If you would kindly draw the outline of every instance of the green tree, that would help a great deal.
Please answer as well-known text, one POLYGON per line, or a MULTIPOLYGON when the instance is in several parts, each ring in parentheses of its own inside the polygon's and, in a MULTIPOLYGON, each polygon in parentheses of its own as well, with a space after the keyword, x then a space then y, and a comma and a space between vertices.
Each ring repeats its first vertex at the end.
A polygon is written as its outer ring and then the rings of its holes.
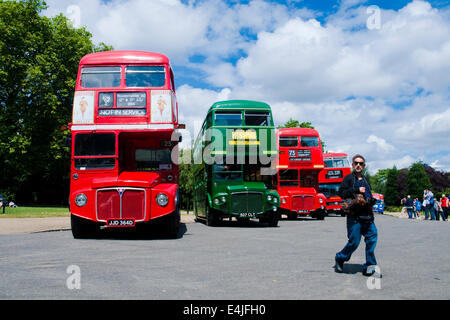
POLYGON ((423 191, 432 187, 431 182, 425 170, 423 164, 420 160, 419 162, 413 163, 410 167, 408 173, 407 180, 406 185, 407 183, 407 192, 413 199, 416 198, 422 199, 423 195, 423 191))
POLYGON ((398 184, 397 180, 399 175, 399 172, 395 165, 392 169, 388 169, 384 198, 385 202, 387 205, 396 206, 400 205, 400 196, 398 190, 398 184))
MULTIPOLYGON (((277 125, 277 129, 286 128, 297 128, 295 127, 306 128, 315 129, 311 122, 301 122, 301 123, 297 120, 290 118, 284 125, 278 126, 277 125)), ((326 146, 325 142, 321 139, 320 138, 322 146, 322 151, 325 152, 325 146, 326 146)))
POLYGON ((376 174, 370 177, 370 180, 373 192, 376 193, 385 194, 387 176, 390 169, 379 169, 376 174))
POLYGON ((46 7, 45 2, 40 0, 14 1, 0 1, 0 77, 0 189, 8 191, 16 195, 16 201, 22 203, 39 202, 67 204, 70 156, 69 150, 63 143, 68 132, 60 130, 62 126, 70 122, 73 96, 79 60, 88 53, 113 49, 103 44, 96 46, 91 41, 92 34, 83 28, 74 29, 68 19, 61 14, 53 18, 49 18, 39 15, 46 7))
POLYGON ((179 187, 182 204, 182 208, 186 209, 189 213, 190 208, 192 208, 191 204, 193 204, 194 188, 194 178, 192 168, 193 159, 192 154, 192 149, 185 149, 180 151, 179 156, 179 187))

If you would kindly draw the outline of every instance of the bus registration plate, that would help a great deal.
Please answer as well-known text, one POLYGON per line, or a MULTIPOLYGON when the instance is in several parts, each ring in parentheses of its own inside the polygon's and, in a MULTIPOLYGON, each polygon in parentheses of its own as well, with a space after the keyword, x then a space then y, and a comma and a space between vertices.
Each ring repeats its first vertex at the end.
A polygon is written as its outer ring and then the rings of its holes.
POLYGON ((134 227, 135 225, 135 221, 132 219, 110 219, 108 220, 107 221, 107 227, 134 227))
POLYGON ((240 213, 239 216, 241 218, 255 218, 256 216, 256 214, 254 213, 240 213))

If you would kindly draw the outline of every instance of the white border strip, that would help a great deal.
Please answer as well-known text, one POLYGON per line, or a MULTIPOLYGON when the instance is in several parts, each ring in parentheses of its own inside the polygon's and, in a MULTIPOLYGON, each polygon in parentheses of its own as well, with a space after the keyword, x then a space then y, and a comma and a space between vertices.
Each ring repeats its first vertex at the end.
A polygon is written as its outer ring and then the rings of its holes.
POLYGON ((160 129, 158 130, 167 129, 174 129, 174 125, 172 124, 145 124, 143 125, 72 125, 71 130, 90 130, 88 131, 97 130, 133 130, 160 129))

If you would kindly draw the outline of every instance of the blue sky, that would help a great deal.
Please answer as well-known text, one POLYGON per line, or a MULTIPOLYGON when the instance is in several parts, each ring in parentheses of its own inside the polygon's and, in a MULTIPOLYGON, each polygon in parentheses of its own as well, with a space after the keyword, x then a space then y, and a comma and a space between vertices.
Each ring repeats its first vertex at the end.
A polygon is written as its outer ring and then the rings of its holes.
POLYGON ((389 1, 385 0, 348 0, 334 1, 312 0, 268 1, 260 0, 238 1, 212 0, 197 1, 163 0, 47 0, 49 7, 44 14, 51 16, 62 12, 92 33, 94 42, 104 42, 119 50, 142 50, 164 53, 170 58, 175 74, 181 121, 188 124, 188 134, 195 136, 210 105, 217 100, 236 99, 261 100, 271 104, 276 124, 282 124, 291 118, 312 123, 318 130, 330 151, 366 154, 371 172, 395 165, 401 169, 421 160, 440 170, 450 171, 450 65, 450 6, 448 1, 434 0, 389 1), (75 7, 78 16, 68 9, 75 7))

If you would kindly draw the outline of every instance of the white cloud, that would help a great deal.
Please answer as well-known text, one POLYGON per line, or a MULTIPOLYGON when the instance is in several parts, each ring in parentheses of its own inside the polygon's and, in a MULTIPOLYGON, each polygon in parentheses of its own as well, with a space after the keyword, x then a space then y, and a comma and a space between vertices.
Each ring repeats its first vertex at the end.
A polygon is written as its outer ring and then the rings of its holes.
POLYGON ((191 130, 198 129, 209 107, 216 101, 234 98, 266 101, 271 104, 276 124, 282 124, 291 118, 312 122, 327 144, 329 151, 342 151, 350 154, 361 153, 368 157, 371 168, 402 167, 420 159, 441 165, 450 171, 450 149, 448 145, 450 112, 450 9, 433 9, 428 2, 417 0, 410 2, 398 11, 381 9, 381 29, 368 30, 366 26, 368 15, 366 9, 371 1, 357 0, 342 1, 339 10, 321 24, 314 18, 320 14, 306 9, 294 10, 290 6, 259 0, 229 5, 226 1, 216 0, 184 3, 178 0, 136 0, 104 2, 100 0, 46 0, 50 7, 46 14, 50 16, 67 9, 69 5, 79 5, 81 9, 81 22, 93 33, 95 41, 113 45, 117 49, 138 49, 165 53, 171 60, 173 65, 199 70, 194 75, 217 89, 208 89, 182 84, 177 90, 181 120, 191 130), (189 59, 193 54, 205 57, 201 63, 190 63, 189 59), (233 57, 240 57, 237 63, 233 57))
POLYGON ((395 150, 395 147, 387 143, 385 139, 378 137, 372 134, 366 139, 367 143, 375 143, 377 147, 377 151, 383 152, 387 152, 395 150))

